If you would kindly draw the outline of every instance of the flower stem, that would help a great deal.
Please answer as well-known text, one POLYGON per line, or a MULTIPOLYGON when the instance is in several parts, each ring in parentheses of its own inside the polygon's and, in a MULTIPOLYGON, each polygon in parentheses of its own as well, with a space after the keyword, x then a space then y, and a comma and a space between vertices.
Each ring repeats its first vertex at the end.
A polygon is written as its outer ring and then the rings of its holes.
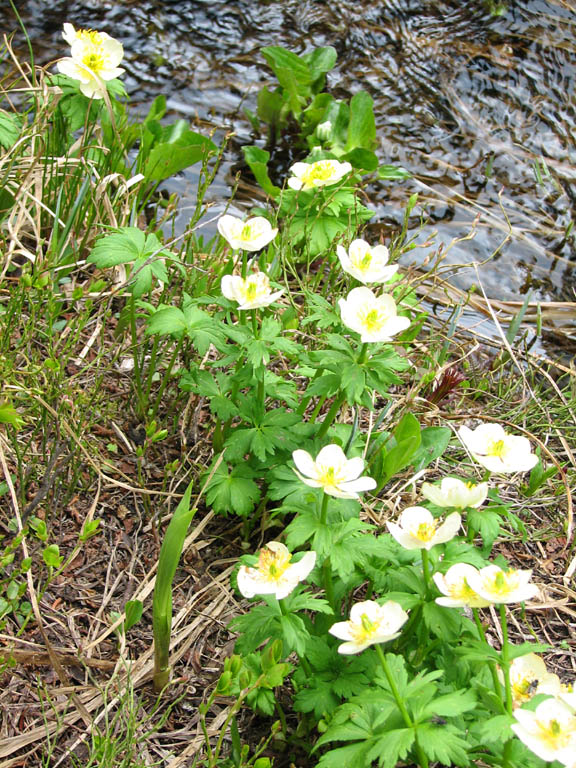
MULTIPOLYGON (((505 604, 499 604, 500 621, 502 632, 501 665, 504 678, 506 711, 511 716, 513 712, 513 702, 512 689, 510 677, 510 657, 509 653, 510 649, 505 604)), ((510 765, 510 752, 512 745, 512 739, 510 738, 504 743, 503 756, 503 768, 508 768, 510 765)))
POLYGON ((428 768, 428 760, 421 747, 418 741, 416 730, 413 722, 399 691, 382 649, 380 645, 376 643, 375 647, 391 691, 404 721, 406 726, 410 729, 414 729, 415 735, 415 741, 418 764, 423 768, 428 768))
MULTIPOLYGON (((490 660, 488 664, 491 673, 494 689, 496 694, 500 699, 502 686, 498 678, 496 666, 495 662, 490 660)), ((482 640, 488 645, 484 628, 482 624, 478 609, 476 608, 472 608, 475 623, 479 634, 482 640)))
POLYGON ((323 496, 320 514, 320 524, 325 525, 327 521, 327 512, 329 500, 329 495, 323 492, 323 496))
POLYGON ((368 343, 366 342, 362 344, 362 345, 359 352, 359 356, 357 362, 362 365, 366 361, 368 353, 368 343))
POLYGON ((429 598, 431 591, 431 581, 430 576, 429 557, 427 549, 420 549, 421 553, 422 565, 427 595, 429 598))
POLYGON ((333 402, 320 427, 318 433, 318 437, 324 437, 332 424, 346 398, 345 393, 341 393, 333 402))
POLYGON ((510 648, 509 643, 506 610, 505 604, 500 604, 499 607, 500 620, 502 632, 502 644, 501 655, 505 686, 506 706, 508 713, 512 715, 513 709, 513 703, 512 688, 510 678, 510 661, 509 654, 510 648))

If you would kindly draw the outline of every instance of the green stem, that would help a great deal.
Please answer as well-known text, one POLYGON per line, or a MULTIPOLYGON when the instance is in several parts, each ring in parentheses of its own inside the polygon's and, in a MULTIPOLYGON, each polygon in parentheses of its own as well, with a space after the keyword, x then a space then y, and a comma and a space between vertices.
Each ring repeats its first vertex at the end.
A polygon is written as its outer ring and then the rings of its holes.
POLYGON ((134 367, 134 379, 136 387, 137 399, 137 411, 140 418, 144 417, 144 401, 141 377, 141 372, 138 357, 138 342, 136 320, 136 311, 134 295, 132 293, 130 300, 130 323, 132 346, 132 351, 134 367))
POLYGON ((359 352, 359 356, 357 362, 362 365, 366 361, 368 353, 368 343, 363 343, 361 347, 359 352))
POLYGON ((323 492, 323 496, 320 514, 320 525, 326 525, 327 519, 327 512, 329 500, 329 495, 323 492))
POLYGON ((375 647, 391 691, 404 721, 406 725, 409 729, 414 729, 415 737, 416 751, 419 765, 423 768, 428 768, 428 760, 421 747, 418 741, 416 730, 405 704, 401 696, 391 671, 386 660, 384 653, 380 645, 376 643, 375 647))
MULTIPOLYGON (((504 677, 505 696, 506 708, 507 712, 511 716, 513 712, 513 699, 511 682, 510 677, 510 660, 509 653, 510 649, 505 604, 500 604, 499 607, 500 620, 502 632, 501 666, 504 677)), ((503 768, 509 768, 510 764, 510 753, 513 741, 510 737, 504 744, 503 755, 503 768)))
POLYGON ((341 393, 341 395, 334 400, 319 429, 318 434, 318 438, 324 437, 332 424, 346 398, 345 393, 341 393))
MULTIPOLYGON (((265 387, 264 383, 265 369, 265 365, 261 365, 261 374, 257 381, 257 400, 261 407, 264 412, 265 400, 265 387)), ((253 336, 256 341, 259 337, 258 314, 257 310, 254 310, 251 318, 252 322, 253 336)))
MULTIPOLYGON (((312 398, 312 395, 304 395, 296 411, 300 415, 304 414, 309 403, 312 398)), ((310 383, 311 383, 317 380, 323 372, 325 370, 322 368, 318 368, 315 373, 310 383)))
POLYGON ((502 643, 501 656, 505 687, 506 707, 509 715, 513 713, 513 701, 512 688, 510 678, 510 661, 509 654, 510 648, 509 643, 506 610, 505 604, 500 604, 499 607, 500 620, 502 632, 502 643))
POLYGON ((429 597, 431 593, 431 580, 429 562, 429 555, 427 549, 420 549, 421 553, 422 565, 427 595, 429 597))
POLYGON ((308 423, 314 424, 317 417, 323 405, 327 398, 327 394, 323 394, 319 399, 315 407, 308 420, 308 423))
MULTIPOLYGON (((502 687, 499 679, 498 678, 497 670, 495 662, 490 660, 488 664, 491 674, 494 688, 496 695, 500 698, 502 694, 502 687)), ((473 615, 476 627, 481 638, 488 646, 488 644, 484 628, 481 621, 478 608, 472 608, 473 615)))
POLYGON ((164 393, 169 382, 174 364, 184 342, 183 338, 177 342, 162 379, 152 410, 152 419, 156 416, 158 410, 164 393))

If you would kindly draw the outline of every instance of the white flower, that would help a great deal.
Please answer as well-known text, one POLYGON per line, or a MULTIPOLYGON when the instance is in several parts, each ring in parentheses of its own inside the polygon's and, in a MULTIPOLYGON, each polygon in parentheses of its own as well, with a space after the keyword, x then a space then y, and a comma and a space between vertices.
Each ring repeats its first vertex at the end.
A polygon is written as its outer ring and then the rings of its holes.
POLYGON ((408 619, 408 615, 399 604, 393 601, 389 601, 382 605, 370 599, 353 605, 350 614, 350 620, 336 623, 330 627, 329 632, 340 639, 348 641, 339 646, 338 652, 342 654, 356 654, 373 644, 383 643, 394 639, 400 635, 399 630, 408 619))
POLYGON ((278 228, 273 228, 268 219, 260 216, 249 218, 245 221, 232 215, 226 214, 219 218, 217 226, 219 232, 227 241, 234 250, 239 249, 252 252, 260 250, 270 243, 278 233, 278 228))
POLYGON ((360 477, 364 469, 364 459, 357 457, 349 460, 340 446, 335 444, 331 444, 322 448, 315 460, 309 453, 303 450, 295 450, 292 455, 297 468, 295 472, 304 483, 313 488, 322 488, 325 494, 340 498, 358 498, 359 492, 375 489, 377 485, 375 480, 369 477, 360 477))
POLYGON ((438 572, 433 574, 433 579, 437 587, 444 597, 436 598, 436 603, 443 606, 450 607, 467 607, 476 608, 489 606, 490 602, 482 598, 471 589, 468 583, 468 579, 471 574, 478 573, 477 569, 473 566, 466 563, 457 563, 449 568, 445 575, 438 572))
POLYGON ((487 498, 488 490, 488 482, 476 484, 465 482, 456 478, 447 477, 442 479, 440 486, 428 483, 424 483, 421 488, 421 493, 424 498, 437 506, 457 509, 476 508, 482 505, 487 498))
POLYGON ((551 698, 540 703, 534 711, 517 709, 514 714, 517 722, 510 727, 519 739, 535 754, 547 763, 557 760, 566 765, 574 765, 576 749, 576 717, 569 707, 559 699, 551 698))
POLYGON ((264 272, 260 272, 250 275, 245 279, 240 276, 226 275, 222 278, 221 285, 221 290, 223 295, 230 300, 237 301, 239 305, 238 309, 243 310, 253 309, 268 306, 277 300, 283 292, 283 288, 276 292, 272 292, 268 276, 264 272))
POLYGON ((118 66, 123 58, 123 47, 121 43, 105 33, 92 30, 75 30, 72 24, 66 23, 64 26, 63 37, 71 46, 71 56, 60 60, 57 64, 59 72, 73 79, 80 81, 80 91, 89 98, 102 99, 106 90, 105 82, 120 76, 125 71, 118 66))
POLYGON ((405 508, 400 517, 399 524, 387 522, 387 527, 394 538, 406 549, 422 549, 429 550, 437 544, 444 543, 450 540, 456 535, 461 524, 461 515, 456 512, 448 515, 444 523, 439 525, 428 509, 419 506, 405 508))
POLYGON ((237 579, 238 588, 242 595, 248 598, 261 594, 273 594, 278 599, 282 599, 291 593, 298 583, 306 579, 315 566, 316 552, 312 551, 306 552, 300 561, 291 564, 292 556, 286 546, 279 542, 271 541, 260 550, 257 567, 241 566, 238 572, 237 579))
POLYGON ((293 175, 288 181, 288 186, 295 190, 303 190, 305 191, 334 184, 338 182, 346 175, 351 172, 352 168, 351 164, 347 162, 342 163, 337 160, 331 159, 327 159, 310 163, 298 162, 292 165, 290 170, 293 175))
MULTIPOLYGON (((510 679, 512 690, 514 708, 517 708, 537 694, 548 694, 554 696, 561 693, 561 683, 557 675, 548 672, 543 659, 532 652, 523 656, 515 658, 510 665, 510 679)), ((499 679, 503 682, 504 678, 502 671, 498 670, 499 679)))
POLYGON ((532 574, 531 570, 518 570, 512 569, 505 571, 496 565, 490 565, 467 577, 468 584, 473 591, 492 604, 504 604, 529 600, 539 594, 537 586, 529 583, 532 574))
POLYGON ((529 441, 526 437, 507 434, 501 425, 493 423, 479 425, 474 431, 463 425, 458 431, 459 438, 477 461, 489 471, 497 473, 506 473, 531 470, 538 463, 538 457, 531 452, 531 446, 529 441))
POLYGON ((389 252, 385 246, 379 245, 372 247, 365 241, 361 239, 356 239, 350 243, 348 250, 341 246, 337 246, 337 254, 343 270, 364 284, 369 283, 380 283, 387 282, 395 273, 398 268, 397 264, 388 266, 389 252))
POLYGON ((330 138, 332 130, 332 124, 330 120, 317 124, 315 132, 319 140, 324 141, 328 140, 330 138))
POLYGON ((362 343, 391 341, 391 337, 409 327, 411 321, 405 317, 398 316, 396 304, 391 295, 376 297, 372 291, 365 287, 358 287, 351 290, 346 299, 339 299, 342 322, 350 329, 360 334, 362 343))

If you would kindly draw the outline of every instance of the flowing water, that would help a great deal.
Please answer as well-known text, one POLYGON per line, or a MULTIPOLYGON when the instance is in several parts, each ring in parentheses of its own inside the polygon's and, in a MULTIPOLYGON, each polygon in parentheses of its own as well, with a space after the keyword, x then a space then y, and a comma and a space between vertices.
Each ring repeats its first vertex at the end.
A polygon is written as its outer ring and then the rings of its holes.
MULTIPOLYGON (((142 109, 159 93, 166 94, 172 115, 187 117, 202 130, 213 126, 235 133, 222 170, 209 194, 217 211, 222 210, 230 191, 242 144, 264 143, 264 138, 254 136, 243 108, 254 110, 258 88, 272 80, 258 51, 265 45, 283 45, 300 54, 320 45, 332 45, 338 50, 338 65, 328 79, 329 89, 339 98, 365 88, 374 99, 381 162, 405 166, 415 177, 407 182, 380 182, 370 186, 369 195, 376 212, 369 234, 375 240, 382 232, 385 240, 400 224, 406 198, 417 190, 428 217, 419 243, 436 231, 435 249, 469 235, 476 215, 480 215, 473 239, 460 240, 447 251, 443 265, 452 283, 463 289, 479 282, 489 299, 521 301, 528 290, 540 301, 574 301, 575 234, 570 230, 575 216, 576 138, 576 8, 573 0, 510 0, 500 15, 490 14, 490 0, 168 0, 52 0, 16 0, 41 64, 68 53, 60 32, 65 21, 106 31, 124 43, 127 89, 142 109)), ((184 228, 197 182, 192 169, 169 184, 184 197, 178 225, 184 228)), ((549 321, 563 327, 563 339, 568 345, 575 340, 569 328, 575 313, 549 321)), ((409 252, 404 262, 425 262, 433 246, 409 252)), ((16 30, 14 16, 4 4, 5 29, 16 30)), ((471 312, 465 321, 477 325, 482 319, 471 312)), ((15 46, 24 52, 21 34, 15 46)))

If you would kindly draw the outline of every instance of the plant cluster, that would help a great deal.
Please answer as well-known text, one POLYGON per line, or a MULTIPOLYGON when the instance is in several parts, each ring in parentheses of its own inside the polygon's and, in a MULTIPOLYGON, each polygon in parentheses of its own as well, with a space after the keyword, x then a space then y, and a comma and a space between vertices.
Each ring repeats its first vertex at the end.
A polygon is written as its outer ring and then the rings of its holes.
MULTIPOLYGON (((138 482, 145 484, 146 456, 168 437, 184 396, 207 404, 212 462, 200 475, 203 499, 215 513, 238 516, 246 549, 255 530, 268 540, 255 555, 243 555, 232 585, 253 604, 230 625, 237 636, 235 651, 198 714, 206 745, 194 765, 266 768, 272 761, 263 753, 276 736, 305 747, 320 768, 390 768, 401 763, 469 766, 474 761, 511 768, 553 762, 573 768, 576 743, 576 693, 547 670, 538 643, 510 643, 506 606, 538 598, 530 571, 514 568, 492 548, 505 525, 523 533, 523 523, 501 498, 498 485, 503 477, 529 471, 531 493, 549 477, 527 438, 496 423, 460 427, 455 438, 449 427, 425 425, 407 408, 388 431, 382 427, 394 402, 416 373, 412 358, 425 316, 397 261, 412 246, 406 231, 418 198, 408 200, 403 230, 387 247, 368 238, 363 228, 372 215, 361 192, 367 178, 405 178, 403 170, 379 165, 374 151, 376 132, 370 97, 361 91, 345 103, 322 91, 337 54, 325 47, 302 57, 272 46, 262 51, 280 86, 260 92, 254 123, 267 122, 271 144, 291 124, 304 154, 277 187, 270 178, 268 150, 245 147, 245 158, 270 203, 242 219, 226 213, 217 220, 218 237, 208 243, 193 235, 205 212, 201 193, 184 242, 166 237, 158 188, 163 179, 201 161, 200 193, 209 188, 223 149, 182 121, 165 125, 165 100, 159 96, 143 121, 130 122, 121 80, 122 45, 106 34, 65 25, 63 37, 71 49, 21 112, 2 112, 3 222, 12 222, 34 153, 37 121, 55 127, 41 151, 46 168, 37 220, 37 253, 11 269, 32 292, 53 288, 45 337, 51 360, 49 401, 58 399, 67 373, 58 360, 59 333, 67 324, 65 288, 79 268, 89 270, 90 283, 71 292, 81 317, 116 321, 116 333, 129 349, 135 412, 145 428, 136 453, 138 482), (415 479, 451 445, 483 468, 481 482, 456 463, 451 474, 419 488, 421 503, 390 515, 381 503, 383 488, 407 469, 415 479), (242 744, 236 719, 243 705, 276 719, 270 734, 252 750, 242 744), (233 699, 217 739, 209 736, 209 715, 217 698, 233 699), (378 525, 367 522, 362 503, 368 497, 378 525), (493 615, 500 642, 497 649, 488 639, 493 615), (162 407, 169 393, 176 404, 169 419, 162 407), (284 712, 288 689, 295 717, 284 712), (96 302, 111 285, 109 304, 96 302)), ((199 505, 191 502, 192 480, 164 533, 153 602, 154 686, 159 694, 169 685, 173 583, 185 538, 199 505)), ((41 519, 32 516, 0 554, 0 619, 11 612, 22 628, 31 610, 23 600, 31 560, 16 560, 15 553, 28 534, 39 539, 49 580, 63 571, 79 550, 64 558, 41 519)), ((23 418, 7 399, 0 415, 16 445, 23 418)), ((123 637, 142 616, 143 604, 130 601, 120 631, 123 637)), ((98 520, 85 524, 77 546, 98 532, 98 520)), ((177 470, 178 459, 164 466, 166 478, 177 470)), ((18 393, 25 422, 27 399, 18 393)))

